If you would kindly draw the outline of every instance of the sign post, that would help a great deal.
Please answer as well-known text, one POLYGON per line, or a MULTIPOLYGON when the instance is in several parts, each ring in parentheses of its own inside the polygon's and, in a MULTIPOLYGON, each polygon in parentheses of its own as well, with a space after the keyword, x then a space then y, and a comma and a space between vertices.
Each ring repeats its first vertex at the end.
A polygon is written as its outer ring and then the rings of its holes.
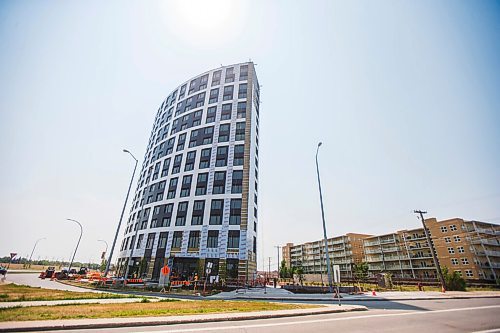
POLYGON ((208 262, 206 265, 206 269, 205 272, 206 274, 204 284, 203 290, 203 294, 205 294, 206 290, 206 285, 207 281, 212 269, 213 265, 213 263, 212 262, 208 262))
POLYGON ((161 272, 159 282, 159 286, 163 287, 162 288, 160 292, 165 292, 165 286, 169 283, 169 279, 170 271, 171 271, 169 266, 166 265, 161 268, 161 272))

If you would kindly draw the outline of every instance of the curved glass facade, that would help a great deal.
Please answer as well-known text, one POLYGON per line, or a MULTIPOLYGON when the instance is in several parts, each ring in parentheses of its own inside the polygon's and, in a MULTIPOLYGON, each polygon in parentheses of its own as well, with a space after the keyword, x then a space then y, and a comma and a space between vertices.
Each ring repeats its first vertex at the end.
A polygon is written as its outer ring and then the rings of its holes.
POLYGON ((204 277, 208 261, 212 263, 211 279, 242 282, 253 277, 256 269, 258 194, 259 88, 253 62, 247 62, 223 67, 203 73, 183 83, 170 93, 157 111, 120 250, 118 262, 118 275, 123 276, 129 261, 129 276, 146 278, 155 281, 159 279, 161 267, 169 263, 172 268, 171 279, 186 280, 204 277))

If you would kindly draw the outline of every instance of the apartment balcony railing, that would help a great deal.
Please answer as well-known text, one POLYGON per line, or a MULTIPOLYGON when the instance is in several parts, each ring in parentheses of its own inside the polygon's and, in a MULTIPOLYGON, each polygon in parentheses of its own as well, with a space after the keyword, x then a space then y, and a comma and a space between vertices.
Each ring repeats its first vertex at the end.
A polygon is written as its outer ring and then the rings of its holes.
POLYGON ((491 251, 487 250, 485 251, 484 251, 486 255, 491 256, 500 257, 500 251, 491 251))
POLYGON ((377 239, 376 241, 364 241, 364 245, 365 247, 374 246, 380 245, 380 243, 377 239))
POLYGON ((372 249, 365 249, 365 253, 369 254, 374 253, 381 253, 381 252, 380 248, 376 248, 372 249))
POLYGON ((486 229, 478 228, 475 230, 479 233, 481 233, 491 235, 497 236, 500 235, 500 230, 496 230, 486 229))
POLYGON ((382 248, 382 249, 384 253, 389 252, 396 252, 401 250, 397 247, 385 247, 387 248, 382 248))
POLYGON ((476 238, 472 239, 472 240, 469 238, 470 239, 472 244, 479 244, 495 246, 500 246, 500 241, 499 239, 487 238, 480 239, 476 238))

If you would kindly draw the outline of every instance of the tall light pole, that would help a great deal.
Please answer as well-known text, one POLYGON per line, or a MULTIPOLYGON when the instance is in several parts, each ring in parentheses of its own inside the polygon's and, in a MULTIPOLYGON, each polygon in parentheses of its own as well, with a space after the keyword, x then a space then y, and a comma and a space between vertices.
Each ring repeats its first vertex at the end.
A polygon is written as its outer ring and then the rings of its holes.
POLYGON ((138 161, 133 154, 129 151, 123 148, 123 152, 130 154, 131 157, 135 160, 135 164, 130 182, 124 204, 122 210, 118 226, 117 227, 115 235, 110 252, 106 266, 105 272, 104 273, 104 277, 106 277, 109 271, 111 262, 114 250, 120 229, 124 213, 128 199, 131 187, 134 179, 138 161))
POLYGON ((32 250, 31 254, 29 258, 29 264, 31 267, 31 262, 32 256, 37 245, 40 240, 42 240, 46 239, 45 237, 43 238, 41 238, 37 240, 36 241, 32 250))
POLYGON ((333 282, 331 268, 330 258, 328 249, 327 238, 326 226, 325 222, 324 211, 321 186, 319 168, 318 159, 318 155, 319 149, 323 142, 319 142, 317 148, 316 157, 316 161, 317 175, 319 188, 320 198, 321 210, 323 226, 323 230, 325 246, 325 251, 327 262, 327 267, 329 286, 329 292, 333 294, 333 286, 332 288, 333 282))
POLYGON ((278 245, 274 247, 278 248, 277 249, 278 261, 278 270, 277 268, 278 274, 278 280, 280 277, 280 256, 279 254, 281 246, 278 245))
POLYGON ((74 260, 79 244, 83 233, 83 229, 81 223, 73 219, 66 219, 66 220, 74 222, 78 224, 80 228, 80 235, 74 252, 68 269, 68 274, 70 273, 72 264, 74 260))

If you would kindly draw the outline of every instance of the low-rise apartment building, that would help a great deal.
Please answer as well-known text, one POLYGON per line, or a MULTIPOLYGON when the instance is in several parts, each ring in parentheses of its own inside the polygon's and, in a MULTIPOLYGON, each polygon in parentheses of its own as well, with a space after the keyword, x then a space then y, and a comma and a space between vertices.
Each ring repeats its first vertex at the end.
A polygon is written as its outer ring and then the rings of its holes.
MULTIPOLYGON (((324 240, 317 241, 294 245, 290 243, 282 247, 282 253, 283 257, 287 262, 287 267, 302 267, 305 274, 321 274, 326 273, 327 269, 324 240)), ((339 265, 341 276, 348 277, 352 277, 353 264, 362 262, 364 257, 362 240, 370 235, 351 233, 346 234, 346 235, 330 238, 327 241, 330 258, 333 265, 339 265)))
MULTIPOLYGON (((437 279, 437 271, 433 261, 431 248, 427 241, 423 227, 418 228, 401 230, 395 232, 376 236, 371 235, 350 233, 345 235, 328 239, 329 251, 333 264, 340 266, 341 276, 352 277, 353 264, 363 261, 368 262, 370 276, 383 272, 390 273, 395 277, 413 279, 437 279)), ((447 267, 450 272, 457 272, 463 277, 470 280, 479 280, 492 282, 500 280, 500 225, 477 221, 467 221, 460 218, 456 218, 439 221, 434 218, 425 219, 425 224, 429 232, 437 257, 440 267, 447 267)), ((312 274, 326 274, 326 261, 324 253, 324 241, 320 240, 313 242, 295 245, 289 243, 283 247, 283 257, 287 262, 287 266, 303 266, 305 273, 312 274)))

